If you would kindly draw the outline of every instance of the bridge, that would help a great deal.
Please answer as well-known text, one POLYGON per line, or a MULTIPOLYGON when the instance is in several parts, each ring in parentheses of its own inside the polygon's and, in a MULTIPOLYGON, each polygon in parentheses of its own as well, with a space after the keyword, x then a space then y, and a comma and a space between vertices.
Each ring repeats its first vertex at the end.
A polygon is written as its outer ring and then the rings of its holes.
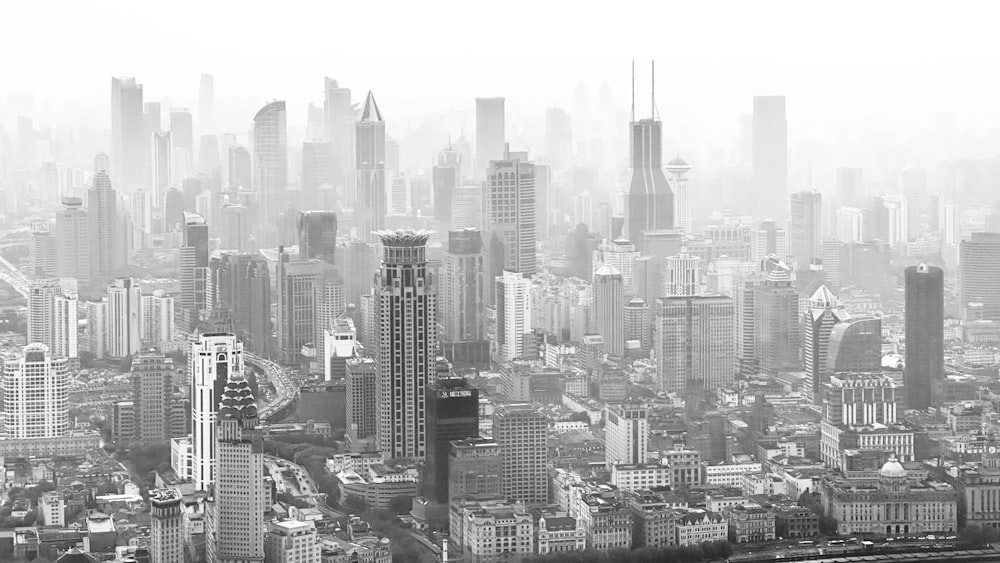
POLYGON ((299 389, 290 372, 276 363, 260 356, 244 352, 244 361, 264 376, 266 380, 270 382, 276 392, 274 398, 261 406, 258 415, 261 421, 265 423, 273 421, 269 420, 280 413, 295 402, 299 396, 299 389))
POLYGON ((27 299, 30 286, 30 280, 26 275, 11 264, 7 259, 0 255, 0 280, 8 284, 18 293, 27 299))

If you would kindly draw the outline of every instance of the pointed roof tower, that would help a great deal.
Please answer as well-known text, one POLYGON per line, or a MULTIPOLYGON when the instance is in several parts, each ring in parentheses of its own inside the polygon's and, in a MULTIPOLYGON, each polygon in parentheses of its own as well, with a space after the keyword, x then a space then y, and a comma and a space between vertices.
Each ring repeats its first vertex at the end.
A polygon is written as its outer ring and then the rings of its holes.
POLYGON ((373 93, 369 90, 364 104, 361 119, 361 121, 374 121, 379 122, 383 121, 380 111, 374 98, 373 93))

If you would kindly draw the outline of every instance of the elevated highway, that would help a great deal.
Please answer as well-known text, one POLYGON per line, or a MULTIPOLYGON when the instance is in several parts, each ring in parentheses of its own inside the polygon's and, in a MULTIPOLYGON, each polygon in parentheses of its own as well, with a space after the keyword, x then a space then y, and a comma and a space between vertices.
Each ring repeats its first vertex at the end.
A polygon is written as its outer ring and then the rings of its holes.
POLYGON ((275 391, 275 396, 269 401, 260 406, 259 413, 260 420, 265 423, 272 422, 277 422, 277 420, 270 420, 281 414, 284 410, 293 405, 299 396, 299 389, 290 372, 276 363, 272 361, 254 354, 244 353, 244 361, 251 367, 263 375, 265 380, 271 384, 275 391))

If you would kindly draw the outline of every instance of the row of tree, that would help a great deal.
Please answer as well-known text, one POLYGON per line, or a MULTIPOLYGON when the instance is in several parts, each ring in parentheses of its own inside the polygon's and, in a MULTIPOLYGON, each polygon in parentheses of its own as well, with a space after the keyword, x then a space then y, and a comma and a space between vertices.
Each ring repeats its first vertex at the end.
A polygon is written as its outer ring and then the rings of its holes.
POLYGON ((696 546, 685 546, 649 547, 632 550, 621 549, 606 551, 589 550, 574 552, 561 552, 553 554, 534 556, 526 559, 526 563, 694 563, 704 561, 710 561, 728 558, 733 552, 732 545, 725 541, 706 542, 696 546))

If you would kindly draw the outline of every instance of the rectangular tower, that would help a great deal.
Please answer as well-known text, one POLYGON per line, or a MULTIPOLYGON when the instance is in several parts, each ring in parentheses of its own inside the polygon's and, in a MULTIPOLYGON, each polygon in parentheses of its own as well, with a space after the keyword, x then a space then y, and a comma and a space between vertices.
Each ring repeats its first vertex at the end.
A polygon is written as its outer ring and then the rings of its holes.
POLYGON ((462 378, 449 378, 439 380, 427 388, 427 454, 424 473, 424 496, 436 502, 444 504, 448 504, 448 464, 452 441, 479 437, 479 391, 462 378))
POLYGON ((494 415, 493 436, 500 448, 503 465, 502 495, 512 502, 543 503, 548 500, 548 488, 547 465, 548 449, 547 444, 548 418, 533 405, 522 403, 498 407, 494 415))
POLYGON ((944 376, 944 271, 940 268, 924 264, 908 267, 905 272, 905 307, 904 311, 905 349, 904 377, 907 408, 923 410, 939 402, 938 387, 944 376))
POLYGON ((219 402, 227 382, 234 378, 243 379, 242 343, 232 334, 210 333, 198 336, 192 343, 188 358, 192 398, 191 415, 192 419, 193 477, 196 490, 206 491, 215 480, 215 467, 217 458, 215 429, 219 402))

